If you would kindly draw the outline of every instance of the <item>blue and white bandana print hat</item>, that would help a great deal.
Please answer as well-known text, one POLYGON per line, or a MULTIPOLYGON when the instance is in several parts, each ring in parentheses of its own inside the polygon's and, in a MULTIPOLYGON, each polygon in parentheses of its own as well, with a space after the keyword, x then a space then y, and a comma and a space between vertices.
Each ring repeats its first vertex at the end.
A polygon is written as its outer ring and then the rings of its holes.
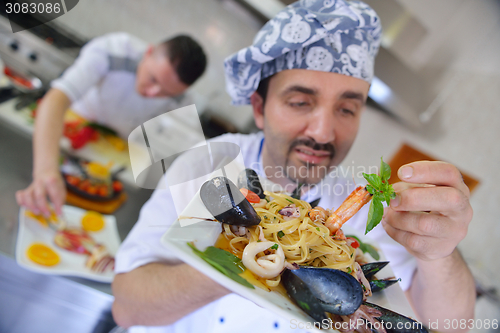
POLYGON ((249 104, 251 95, 255 92, 261 80, 283 70, 290 69, 306 69, 339 73, 362 79, 370 83, 373 77, 374 60, 379 48, 382 29, 379 18, 373 9, 360 1, 328 0, 300 0, 288 6, 265 24, 256 36, 252 45, 225 59, 226 87, 234 105, 249 104))

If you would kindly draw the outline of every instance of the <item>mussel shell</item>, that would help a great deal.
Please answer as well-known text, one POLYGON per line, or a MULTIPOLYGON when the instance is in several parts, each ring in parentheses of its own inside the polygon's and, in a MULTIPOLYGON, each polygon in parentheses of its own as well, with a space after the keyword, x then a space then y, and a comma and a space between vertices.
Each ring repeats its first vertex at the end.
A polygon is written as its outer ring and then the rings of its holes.
POLYGON ((389 261, 385 261, 381 262, 374 262, 365 264, 361 266, 362 271, 367 280, 369 280, 378 272, 384 268, 388 263, 389 265, 389 261))
POLYGON ((392 285, 400 281, 398 280, 380 279, 382 280, 370 280, 369 282, 372 293, 374 293, 383 290, 392 285))
POLYGON ((363 300, 363 290, 359 282, 352 276, 340 270, 332 269, 303 266, 298 269, 292 270, 286 270, 282 275, 282 282, 290 297, 307 313, 314 319, 319 321, 326 318, 325 312, 341 315, 349 315, 355 312, 359 307, 363 300))
POLYGON ((245 188, 257 194, 259 198, 264 199, 265 197, 264 191, 260 181, 259 177, 256 172, 252 169, 247 168, 240 173, 238 177, 238 188, 245 188))
POLYGON ((377 310, 383 314, 380 316, 375 318, 380 321, 384 323, 384 327, 388 333, 428 333, 427 329, 423 325, 412 319, 387 309, 371 303, 367 302, 363 302, 364 305, 368 306, 377 310))
POLYGON ((204 183, 200 190, 200 196, 205 206, 208 210, 219 222, 241 226, 247 226, 258 225, 262 221, 252 206, 239 190, 234 183, 225 177, 216 177, 204 183))

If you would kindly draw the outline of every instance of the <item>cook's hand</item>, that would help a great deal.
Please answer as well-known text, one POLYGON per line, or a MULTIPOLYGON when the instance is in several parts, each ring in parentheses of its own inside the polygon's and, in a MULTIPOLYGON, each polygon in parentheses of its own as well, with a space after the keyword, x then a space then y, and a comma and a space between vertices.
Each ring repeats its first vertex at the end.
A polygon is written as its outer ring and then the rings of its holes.
POLYGON ((47 195, 52 204, 57 215, 62 215, 62 206, 66 197, 66 189, 61 174, 57 171, 54 172, 48 172, 36 176, 31 184, 25 189, 16 192, 16 198, 17 202, 20 206, 24 206, 32 211, 36 214, 42 214, 47 217, 50 216, 50 210, 47 199, 47 195))
POLYGON ((397 195, 395 199, 391 200, 390 207, 385 208, 383 225, 387 233, 395 240, 404 246, 412 254, 422 260, 433 260, 446 257, 452 253, 459 242, 466 236, 468 227, 472 217, 472 209, 469 203, 470 192, 457 168, 450 164, 443 162, 436 162, 422 161, 408 164, 398 169, 398 177, 404 181, 393 185, 397 195))

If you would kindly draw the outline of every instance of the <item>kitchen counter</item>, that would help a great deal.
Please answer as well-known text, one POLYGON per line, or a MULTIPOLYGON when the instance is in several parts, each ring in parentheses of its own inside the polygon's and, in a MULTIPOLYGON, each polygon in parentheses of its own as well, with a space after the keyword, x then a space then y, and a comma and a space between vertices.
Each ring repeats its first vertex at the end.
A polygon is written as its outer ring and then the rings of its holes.
MULTIPOLYGON (((16 202, 15 197, 15 192, 28 186, 31 182, 32 164, 32 147, 31 136, 23 131, 19 130, 12 126, 0 121, 0 242, 0 251, 11 257, 15 257, 15 246, 18 228, 18 219, 19 207, 16 202)), ((137 220, 140 209, 150 196, 153 190, 143 189, 124 183, 124 188, 127 193, 128 197, 127 201, 113 214, 116 218, 120 237, 123 241, 137 220)), ((84 279, 70 278, 79 282, 110 294, 111 292, 109 284, 94 282, 84 279)))
MULTIPOLYGON (((109 328, 115 326, 110 313, 112 300, 110 283, 102 283, 80 278, 45 275, 32 272, 18 266, 15 261, 15 248, 18 229, 18 220, 19 208, 15 199, 15 192, 28 186, 31 182, 32 164, 32 149, 31 134, 0 119, 0 298, 5 307, 0 306, 0 332, 8 332, 12 333, 23 332, 109 332, 109 328), (82 330, 89 325, 96 328, 92 330, 82 330)), ((119 235, 123 241, 137 220, 140 209, 150 196, 152 191, 133 186, 124 182, 124 188, 128 196, 127 201, 113 214, 116 218, 119 235)))

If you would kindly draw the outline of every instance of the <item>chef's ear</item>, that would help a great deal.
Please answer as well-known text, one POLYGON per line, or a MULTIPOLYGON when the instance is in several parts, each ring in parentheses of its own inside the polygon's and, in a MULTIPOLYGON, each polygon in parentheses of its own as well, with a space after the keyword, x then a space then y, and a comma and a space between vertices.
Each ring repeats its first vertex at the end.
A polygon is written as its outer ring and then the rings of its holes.
POLYGON ((253 113, 255 121, 257 127, 262 130, 264 127, 264 101, 260 94, 258 92, 254 92, 250 97, 250 101, 253 108, 253 113))

